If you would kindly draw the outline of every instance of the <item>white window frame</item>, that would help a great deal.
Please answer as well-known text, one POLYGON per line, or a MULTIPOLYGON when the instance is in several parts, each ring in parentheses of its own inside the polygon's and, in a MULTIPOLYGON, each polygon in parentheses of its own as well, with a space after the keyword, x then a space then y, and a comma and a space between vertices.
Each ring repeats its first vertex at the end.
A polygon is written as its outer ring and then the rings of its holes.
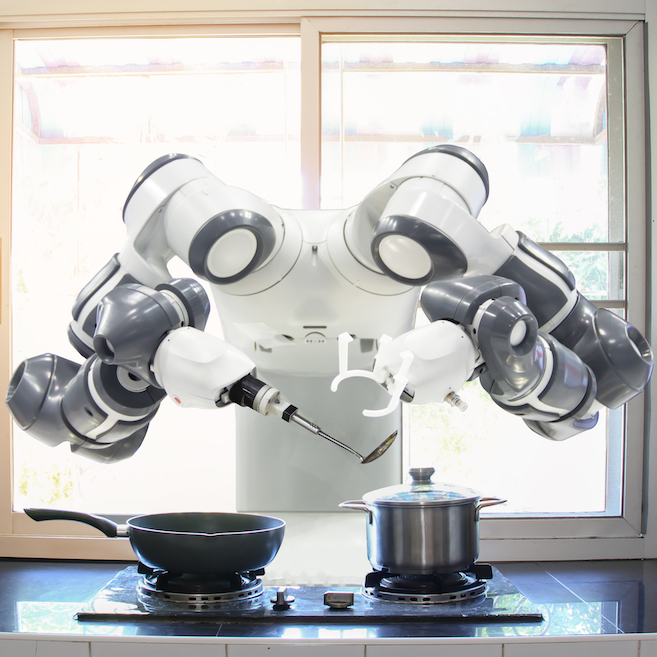
MULTIPOLYGON (((621 15, 612 13, 609 3, 577 0, 581 12, 532 12, 526 3, 498 0, 495 4, 507 13, 477 11, 474 1, 472 11, 448 12, 437 9, 403 9, 401 0, 397 10, 321 11, 311 6, 320 3, 306 2, 307 12, 285 7, 257 14, 243 6, 239 11, 140 13, 127 8, 125 13, 114 13, 116 5, 103 0, 95 5, 96 15, 68 13, 55 16, 43 14, 0 16, 0 204, 0 233, 2 260, 2 290, 0 326, 0 357, 5 378, 0 381, 6 390, 12 368, 10 360, 10 247, 13 62, 13 40, 19 38, 49 38, 133 36, 301 34, 301 161, 305 207, 319 208, 321 145, 320 81, 322 36, 332 34, 412 34, 433 33, 452 34, 603 35, 623 37, 626 62, 634 62, 625 69, 625 127, 628 234, 627 241, 627 291, 628 319, 647 335, 652 313, 649 294, 649 255, 646 156, 648 133, 645 126, 644 29, 645 12, 643 3, 632 0, 621 15), (113 26, 96 27, 113 20, 113 26)), ((649 452, 646 440, 650 394, 637 396, 628 406, 624 508, 620 517, 550 518, 492 518, 481 521, 481 558, 493 561, 657 557, 657 521, 654 506, 646 504, 656 486, 657 454, 649 452)), ((12 511, 11 420, 3 404, 0 432, 0 557, 135 559, 126 541, 94 538, 93 530, 68 523, 47 523, 35 526, 23 513, 12 511)))

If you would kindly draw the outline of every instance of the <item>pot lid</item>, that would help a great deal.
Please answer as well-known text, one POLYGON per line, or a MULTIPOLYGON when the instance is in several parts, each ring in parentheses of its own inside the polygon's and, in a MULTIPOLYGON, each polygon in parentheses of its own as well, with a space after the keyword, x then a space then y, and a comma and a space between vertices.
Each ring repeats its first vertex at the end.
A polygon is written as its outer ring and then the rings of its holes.
POLYGON ((380 489, 366 493, 363 497, 363 501, 368 504, 390 506, 404 505, 415 506, 441 506, 472 503, 481 500, 481 495, 472 489, 448 484, 436 484, 430 480, 435 471, 434 467, 425 467, 423 468, 410 468, 409 473, 412 481, 403 484, 380 489))

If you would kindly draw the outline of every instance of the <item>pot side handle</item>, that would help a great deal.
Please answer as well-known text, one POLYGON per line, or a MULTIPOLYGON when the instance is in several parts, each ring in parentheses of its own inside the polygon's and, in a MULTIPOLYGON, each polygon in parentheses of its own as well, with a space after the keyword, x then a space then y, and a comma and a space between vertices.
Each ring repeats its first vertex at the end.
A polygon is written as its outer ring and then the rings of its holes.
POLYGON ((350 500, 339 504, 339 508, 344 508, 363 511, 367 512, 368 516, 368 522, 371 524, 373 520, 372 512, 371 511, 363 500, 350 500))
POLYGON ((35 521, 54 520, 71 520, 81 522, 96 528, 109 537, 116 537, 119 535, 118 530, 118 525, 109 519, 99 516, 75 511, 33 508, 25 508, 24 513, 35 521))
POLYGON ((507 502, 507 499, 502 499, 491 497, 482 497, 479 502, 476 508, 475 516, 475 520, 479 520, 480 514, 480 509, 485 507, 497 505, 502 504, 507 502))

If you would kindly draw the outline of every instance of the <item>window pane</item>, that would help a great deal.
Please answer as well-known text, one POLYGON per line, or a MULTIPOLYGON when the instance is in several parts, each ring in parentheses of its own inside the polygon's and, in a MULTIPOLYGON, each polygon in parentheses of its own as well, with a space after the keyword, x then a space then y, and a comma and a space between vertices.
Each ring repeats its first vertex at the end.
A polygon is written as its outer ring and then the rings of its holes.
POLYGON ((624 299, 625 281, 625 252, 589 251, 561 251, 554 249, 554 254, 565 262, 575 277, 578 288, 586 297, 592 300, 620 300, 624 299))
MULTIPOLYGON (((495 405, 477 382, 467 383, 459 395, 469 406, 463 413, 442 403, 411 406, 408 429, 413 433, 410 442, 410 466, 432 465, 436 470, 434 480, 469 486, 477 490, 508 500, 502 510, 503 514, 569 514, 606 513, 607 452, 604 446, 608 420, 603 412, 595 428, 570 440, 559 442, 549 441, 531 431, 518 418, 507 413, 495 405), (555 472, 559 472, 557 485, 555 485, 555 472)), ((492 507, 490 513, 499 515, 500 510, 492 507)), ((620 495, 617 485, 614 494, 620 495)))
MULTIPOLYGON (((476 380, 465 384, 458 396, 468 405, 464 412, 443 403, 405 406, 404 427, 408 439, 409 466, 414 467, 433 466, 436 471, 434 480, 472 487, 484 493, 508 500, 502 510, 504 515, 584 514, 617 515, 620 511, 624 408, 601 411, 597 425, 592 429, 568 440, 559 442, 547 440, 530 430, 519 418, 508 413, 495 404, 476 380), (555 472, 559 472, 557 485, 555 485, 555 472)), ((482 509, 482 514, 500 514, 500 508, 482 509)), ((424 325, 428 320, 420 312, 417 325, 424 325)))
MULTIPOLYGON (((151 161, 172 151, 196 156, 226 184, 245 187, 279 205, 293 207, 300 205, 299 144, 299 42, 297 38, 183 38, 20 41, 16 43, 16 99, 14 133, 12 244, 13 288, 13 363, 48 351, 81 363, 82 359, 68 343, 67 328, 76 294, 124 243, 122 206, 136 178, 151 161)), ((231 408, 213 413, 187 409, 183 414, 165 400, 136 456, 108 467, 71 455, 66 445, 51 449, 15 430, 14 507, 56 503, 103 513, 145 513, 158 510, 232 510, 234 506, 234 417, 231 408)), ((186 275, 184 264, 172 263, 172 275, 186 275)), ((220 335, 218 322, 208 329, 220 335)))
MULTIPOLYGON (((620 243, 624 238, 624 216, 610 216, 610 190, 623 182, 608 180, 610 150, 607 133, 607 47, 602 43, 502 42, 502 38, 490 42, 434 40, 418 44, 392 37, 385 41, 325 42, 322 48, 322 207, 335 208, 352 206, 414 154, 435 144, 450 143, 467 147, 485 163, 490 177, 490 197, 478 219, 489 231, 506 222, 538 242, 582 244, 581 250, 557 252, 572 270, 583 293, 595 300, 625 299, 624 251, 586 251, 586 243, 620 243)), ((477 382, 472 382, 459 394, 469 406, 464 413, 441 403, 406 407, 406 433, 411 466, 433 465, 437 472, 436 479, 469 486, 509 500, 503 514, 618 514, 621 502, 623 425, 623 411, 601 412, 598 426, 565 442, 549 442, 530 431, 519 418, 508 414, 493 403, 477 382)))
POLYGON ((327 43, 323 44, 322 119, 322 206, 328 208, 349 207, 412 155, 432 145, 449 142, 468 147, 488 166, 492 193, 480 220, 489 230, 505 222, 543 242, 558 241, 557 236, 583 235, 582 241, 611 241, 608 223, 606 52, 604 45, 585 44, 462 43, 327 43))

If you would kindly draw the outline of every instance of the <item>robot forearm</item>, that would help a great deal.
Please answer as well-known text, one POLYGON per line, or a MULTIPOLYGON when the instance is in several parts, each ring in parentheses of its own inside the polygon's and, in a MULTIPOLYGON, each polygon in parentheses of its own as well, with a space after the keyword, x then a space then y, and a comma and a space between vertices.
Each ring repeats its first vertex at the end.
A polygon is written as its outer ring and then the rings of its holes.
POLYGON ((550 335, 579 356, 594 373, 597 381, 597 400, 606 407, 616 408, 641 392, 649 381, 653 366, 653 356, 649 344, 637 329, 619 316, 605 309, 598 308, 577 291, 574 277, 563 262, 519 232, 518 242, 513 254, 495 274, 521 282, 526 295, 526 304, 535 316, 542 331, 550 335))
POLYGON ((526 307, 514 299, 502 297, 490 303, 478 313, 475 323, 479 337, 479 347, 487 365, 480 378, 482 386, 496 403, 505 410, 522 418, 532 430, 550 439, 561 440, 593 427, 597 422, 599 404, 595 403, 596 379, 588 366, 574 353, 548 335, 538 331, 536 320, 526 307))
MULTIPOLYGON (((593 427, 597 421, 597 412, 604 406, 615 408, 642 390, 649 378, 652 367, 652 355, 649 347, 636 329, 614 314, 596 308, 567 283, 570 277, 562 262, 554 258, 555 262, 532 247, 527 252, 534 250, 538 261, 531 269, 544 275, 546 270, 552 271, 552 287, 558 287, 560 281, 575 292, 575 308, 563 318, 551 336, 539 329, 539 322, 530 306, 539 307, 543 315, 555 297, 547 294, 542 307, 538 300, 541 286, 530 282, 538 280, 538 273, 533 277, 525 272, 533 297, 531 305, 524 288, 510 280, 493 276, 474 277, 434 283, 426 287, 421 299, 423 309, 432 321, 449 319, 467 327, 476 338, 485 366, 481 378, 482 385, 502 408, 523 418, 530 428, 548 438, 560 440, 593 427)), ((516 263, 514 272, 519 277, 520 266, 516 263)), ((543 289, 549 291, 551 286, 544 284, 543 289)), ((521 268, 530 268, 525 261, 521 268)))
POLYGON ((433 323, 449 320, 465 328, 472 337, 480 352, 480 363, 485 363, 480 377, 482 385, 497 404, 509 412, 521 416, 532 429, 543 436, 558 440, 566 438, 595 425, 599 406, 595 401, 596 379, 588 366, 573 352, 539 330, 537 319, 527 306, 524 289, 514 281, 494 276, 479 276, 435 283, 428 285, 421 297, 422 308, 433 323))
MULTIPOLYGON (((545 411, 535 413, 542 419, 556 420, 572 411, 582 403, 582 398, 569 408, 562 406, 552 409, 549 402, 539 398, 549 386, 553 372, 562 373, 563 366, 581 370, 583 379, 589 380, 588 370, 573 353, 571 359, 566 358, 565 350, 559 351, 559 359, 553 358, 551 345, 556 342, 539 336, 537 320, 525 304, 524 289, 514 281, 494 276, 476 276, 432 283, 427 286, 421 296, 421 306, 431 323, 389 341, 383 341, 375 360, 372 372, 347 370, 343 355, 340 376, 334 381, 333 388, 344 378, 359 376, 373 379, 388 389, 393 399, 388 407, 379 413, 391 412, 399 398, 416 403, 454 401, 454 396, 466 381, 477 376, 483 369, 490 380, 489 391, 497 402, 517 414, 527 414, 534 408, 545 411)), ((574 395, 571 389, 567 400, 573 403, 574 395)), ((574 384, 574 377, 571 371, 569 380, 574 384)))
POLYGON ((151 367, 152 356, 165 335, 175 327, 205 325, 209 308, 204 290, 197 282, 189 279, 175 279, 159 286, 157 290, 132 283, 115 286, 123 271, 114 258, 82 292, 86 302, 73 310, 76 315, 85 308, 96 316, 91 337, 84 346, 91 354, 82 366, 58 356, 47 354, 27 360, 19 366, 12 378, 6 397, 8 407, 20 427, 35 438, 52 446, 68 441, 73 451, 103 462, 113 462, 129 457, 139 448, 148 427, 166 393, 153 374, 151 367), (111 291, 97 300, 108 286, 111 291))
POLYGON ((115 462, 133 455, 142 443, 150 421, 154 416, 165 393, 161 390, 131 377, 126 370, 105 364, 94 355, 81 365, 49 353, 25 360, 13 375, 6 396, 6 402, 12 415, 19 426, 31 436, 50 446, 55 446, 63 442, 70 442, 72 451, 105 463, 115 462))

